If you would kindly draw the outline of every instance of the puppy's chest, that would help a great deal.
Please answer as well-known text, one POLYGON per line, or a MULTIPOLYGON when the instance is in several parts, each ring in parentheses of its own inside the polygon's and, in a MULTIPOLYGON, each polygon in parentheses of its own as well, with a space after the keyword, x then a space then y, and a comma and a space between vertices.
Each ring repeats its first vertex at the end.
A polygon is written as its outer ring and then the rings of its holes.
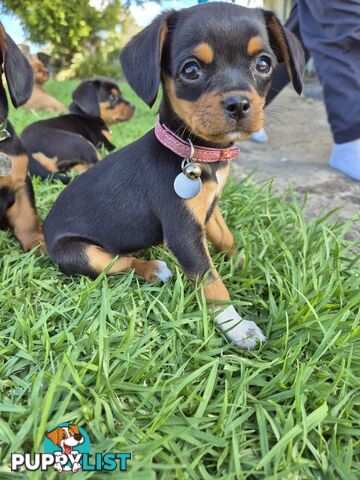
POLYGON ((220 196, 225 185, 229 172, 230 166, 228 165, 225 167, 217 170, 215 177, 204 181, 200 193, 194 198, 185 201, 186 206, 190 211, 192 215, 200 225, 204 225, 207 219, 208 213, 212 208, 213 204, 220 196))

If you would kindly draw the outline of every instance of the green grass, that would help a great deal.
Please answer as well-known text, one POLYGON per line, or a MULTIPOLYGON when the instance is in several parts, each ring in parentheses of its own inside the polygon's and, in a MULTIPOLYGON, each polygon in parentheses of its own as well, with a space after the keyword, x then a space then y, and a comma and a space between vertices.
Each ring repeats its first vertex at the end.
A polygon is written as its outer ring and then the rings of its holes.
MULTIPOLYGON (((40 474, 9 474, 10 452, 41 451, 44 432, 64 421, 80 423, 90 435, 93 452, 130 451, 133 455, 128 475, 77 473, 76 479, 129 478, 138 480, 161 479, 356 479, 360 477, 360 347, 360 276, 355 244, 343 239, 347 225, 333 224, 329 215, 304 223, 303 208, 292 195, 274 196, 269 185, 256 186, 248 179, 240 183, 229 182, 222 201, 224 215, 246 259, 242 269, 219 253, 214 260, 237 308, 246 317, 257 321, 268 337, 268 342, 252 352, 242 352, 227 343, 216 329, 206 308, 201 288, 188 281, 165 248, 152 249, 146 256, 166 260, 175 275, 167 285, 147 284, 129 272, 109 279, 102 275, 96 280, 64 277, 46 256, 22 252, 10 232, 0 232, 0 459, 0 478, 42 478, 40 474)), ((125 95, 137 104, 137 113, 132 121, 113 129, 115 142, 119 147, 139 136, 154 124, 155 114, 147 110, 124 85, 125 95)), ((35 186, 40 214, 45 217, 62 186, 36 181, 35 186)), ((48 90, 67 103, 74 83, 51 82, 48 90)), ((18 131, 39 116, 19 110, 10 115, 18 131)), ((63 478, 50 471, 43 479, 63 478)))

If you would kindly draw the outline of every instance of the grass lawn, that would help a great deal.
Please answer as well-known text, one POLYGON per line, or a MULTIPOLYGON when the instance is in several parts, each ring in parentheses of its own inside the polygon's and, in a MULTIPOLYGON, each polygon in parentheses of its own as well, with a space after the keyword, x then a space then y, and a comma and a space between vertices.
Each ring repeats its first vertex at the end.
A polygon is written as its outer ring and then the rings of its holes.
MULTIPOLYGON (((237 309, 249 319, 255 320, 269 338, 268 342, 252 352, 240 351, 228 344, 216 329, 206 309, 202 290, 188 281, 168 252, 161 248, 152 249, 147 256, 167 261, 174 275, 168 284, 147 284, 129 272, 109 279, 101 275, 97 280, 65 277, 45 254, 23 253, 10 232, 0 232, 0 478, 59 479, 54 472, 26 474, 8 472, 11 452, 41 451, 45 431, 65 421, 74 422, 84 427, 92 440, 92 452, 132 452, 128 474, 76 473, 76 479, 129 478, 137 480, 164 479, 360 479, 360 344, 360 275, 355 243, 344 241, 345 225, 333 224, 329 214, 305 224, 301 206, 292 196, 273 196, 269 185, 255 186, 248 180, 241 183, 229 182, 222 200, 222 210, 246 259, 242 269, 219 253, 213 258, 237 309)), ((154 125, 155 116, 124 86, 125 96, 138 106, 133 121, 113 128, 114 142, 120 147, 137 138, 154 125)), ((37 207, 43 220, 63 185, 36 181, 37 207)), ((49 82, 48 91, 68 105, 74 82, 49 82)), ((11 111, 11 119, 19 133, 26 124, 47 115, 19 111, 11 111)))

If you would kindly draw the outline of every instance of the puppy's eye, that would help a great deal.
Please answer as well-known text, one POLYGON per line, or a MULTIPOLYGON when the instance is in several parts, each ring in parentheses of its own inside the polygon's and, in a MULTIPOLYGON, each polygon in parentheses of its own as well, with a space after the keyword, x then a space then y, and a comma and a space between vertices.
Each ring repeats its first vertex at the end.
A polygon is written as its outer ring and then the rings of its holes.
POLYGON ((67 438, 67 436, 65 432, 62 434, 62 438, 65 439, 67 438))
POLYGON ((184 65, 184 66, 181 71, 181 75, 187 80, 193 81, 199 79, 201 75, 201 70, 199 66, 196 62, 189 62, 184 65))
POLYGON ((108 96, 110 97, 108 97, 111 102, 115 101, 115 97, 112 93, 111 95, 108 96))
POLYGON ((258 73, 265 75, 269 74, 272 69, 271 61, 270 58, 269 58, 265 56, 261 56, 257 61, 256 65, 256 69, 258 73))

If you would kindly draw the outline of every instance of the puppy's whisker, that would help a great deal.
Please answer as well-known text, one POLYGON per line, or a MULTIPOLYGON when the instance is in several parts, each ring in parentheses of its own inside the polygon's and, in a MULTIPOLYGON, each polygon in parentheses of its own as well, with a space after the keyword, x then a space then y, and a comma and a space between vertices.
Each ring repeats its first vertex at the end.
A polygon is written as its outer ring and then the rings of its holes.
POLYGON ((271 90, 278 93, 281 92, 282 89, 277 89, 272 86, 271 86, 269 90, 271 90))
POLYGON ((289 128, 288 127, 281 119, 274 115, 268 115, 264 120, 264 124, 265 126, 269 126, 276 122, 282 125, 282 127, 287 128, 289 128))

